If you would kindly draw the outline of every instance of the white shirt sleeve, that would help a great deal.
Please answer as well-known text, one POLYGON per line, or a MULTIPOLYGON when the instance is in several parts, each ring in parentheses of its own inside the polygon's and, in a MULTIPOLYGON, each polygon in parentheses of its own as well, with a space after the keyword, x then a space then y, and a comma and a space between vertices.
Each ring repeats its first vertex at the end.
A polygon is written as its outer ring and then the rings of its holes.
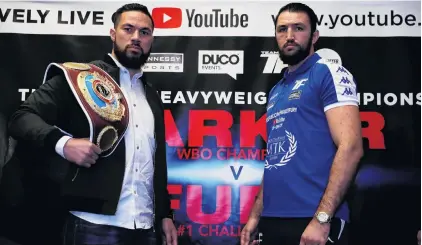
POLYGON ((341 106, 349 105, 358 106, 359 104, 359 100, 357 94, 357 88, 355 80, 353 76, 347 69, 342 66, 335 64, 328 63, 324 63, 328 69, 324 72, 322 77, 320 78, 322 83, 321 96, 325 112, 330 109, 341 106))
POLYGON ((71 137, 66 135, 61 138, 60 139, 56 144, 55 149, 56 152, 65 159, 66 159, 64 155, 64 147, 68 140, 72 138, 71 137))

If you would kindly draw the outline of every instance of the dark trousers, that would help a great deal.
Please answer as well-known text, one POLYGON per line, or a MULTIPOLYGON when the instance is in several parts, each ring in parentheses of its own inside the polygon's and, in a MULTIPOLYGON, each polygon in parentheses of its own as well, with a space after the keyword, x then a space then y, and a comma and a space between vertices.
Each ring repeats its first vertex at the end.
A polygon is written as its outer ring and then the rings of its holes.
POLYGON ((62 245, 155 245, 155 234, 152 229, 127 229, 113 226, 103 225, 99 225, 88 222, 73 215, 69 214, 66 220, 63 232, 63 241, 62 245))
MULTIPOLYGON (((304 231, 310 222, 312 218, 281 218, 265 217, 261 217, 258 227, 258 234, 256 238, 259 242, 260 245, 299 245, 301 237, 304 231)), ((329 239, 325 245, 348 245, 348 226, 347 222, 343 222, 343 226, 341 220, 335 217, 331 222, 329 237, 329 239)))
POLYGON ((19 244, 7 239, 8 238, 0 237, 0 244, 3 245, 19 245, 19 244))

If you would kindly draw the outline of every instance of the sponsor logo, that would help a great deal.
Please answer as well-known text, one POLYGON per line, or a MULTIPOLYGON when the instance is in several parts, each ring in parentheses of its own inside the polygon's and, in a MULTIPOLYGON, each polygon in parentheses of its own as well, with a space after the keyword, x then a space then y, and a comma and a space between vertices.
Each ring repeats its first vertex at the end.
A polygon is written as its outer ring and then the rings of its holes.
POLYGON ((260 57, 262 58, 266 58, 266 62, 263 71, 264 74, 277 74, 281 73, 282 69, 285 67, 287 67, 287 65, 282 62, 279 56, 279 55, 278 51, 261 51, 261 53, 260 57))
MULTIPOLYGON (((281 73, 282 69, 288 65, 284 64, 281 60, 279 56, 279 52, 277 51, 261 51, 261 53, 260 57, 262 58, 266 58, 266 62, 263 70, 263 74, 277 74, 281 73)), ((331 63, 335 64, 342 65, 342 61, 338 53, 331 49, 324 48, 317 51, 315 52, 318 54, 324 59, 331 63)), ((340 71, 343 72, 347 73, 346 69, 340 71)))
POLYGON ((342 77, 339 83, 342 84, 351 84, 350 80, 346 77, 342 77))
POLYGON ((295 90, 297 91, 293 91, 292 94, 291 92, 288 98, 288 100, 290 100, 299 99, 301 95, 302 91, 303 90, 295 90))
POLYGON ((342 65, 342 61, 341 58, 337 52, 331 49, 325 48, 324 49, 320 49, 315 52, 320 55, 320 57, 326 60, 331 63, 339 65, 342 65))
POLYGON ((289 113, 293 113, 297 112, 297 107, 290 107, 292 108, 288 108, 281 110, 280 110, 268 116, 267 115, 266 122, 267 122, 273 119, 282 115, 288 114, 289 113))
POLYGON ((275 93, 274 95, 270 97, 269 101, 270 101, 277 97, 278 93, 275 93))
POLYGON ((354 94, 351 89, 351 88, 346 87, 343 92, 342 95, 349 96, 354 94))
POLYGON ((273 125, 281 124, 284 123, 285 119, 284 117, 278 117, 280 118, 273 119, 273 125))
POLYGON ((235 13, 233 8, 230 8, 229 13, 225 12, 221 9, 212 9, 211 12, 205 13, 197 13, 195 9, 186 9, 187 16, 188 20, 188 27, 205 28, 244 28, 248 27, 248 14, 241 14, 235 13))
POLYGON ((236 50, 221 50, 217 51, 213 50, 200 50, 198 58, 198 74, 227 74, 233 78, 233 79, 237 79, 237 74, 243 74, 244 60, 244 51, 236 50))
POLYGON ((297 149, 297 141, 294 135, 290 131, 285 130, 286 136, 284 136, 272 139, 271 142, 269 139, 267 146, 268 158, 265 162, 265 168, 270 170, 274 168, 281 167, 287 165, 289 161, 293 158, 296 153, 297 149), (267 160, 273 160, 281 158, 276 163, 270 164, 267 160))
POLYGON ((184 68, 184 54, 180 53, 151 53, 146 63, 142 69, 143 71, 148 72, 183 72, 184 68))
POLYGON ((294 88, 293 86, 292 90, 297 90, 295 89, 301 88, 299 87, 306 85, 304 84, 307 80, 308 82, 308 78, 306 78, 304 79, 296 80, 295 83, 294 88))
POLYGON ((340 68, 339 66, 336 72, 339 73, 345 73, 349 75, 349 73, 344 67, 340 66, 340 68))
POLYGON ((274 107, 275 103, 273 101, 272 103, 268 105, 267 110, 272 109, 270 108, 274 107))
POLYGON ((180 8, 168 7, 160 7, 158 8, 154 8, 152 11, 152 17, 154 21, 155 27, 156 28, 160 28, 164 29, 171 28, 179 28, 182 24, 182 11, 180 8))

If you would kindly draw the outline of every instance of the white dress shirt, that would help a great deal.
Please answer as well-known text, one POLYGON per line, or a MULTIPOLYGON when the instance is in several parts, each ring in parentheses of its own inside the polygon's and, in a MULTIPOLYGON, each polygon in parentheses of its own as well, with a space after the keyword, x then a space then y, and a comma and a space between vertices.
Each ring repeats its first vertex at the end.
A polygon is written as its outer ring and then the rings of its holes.
MULTIPOLYGON (((126 152, 126 165, 124 179, 119 201, 115 215, 104 215, 82 212, 71 211, 71 213, 91 223, 109 225, 132 229, 138 228, 147 229, 153 227, 153 171, 153 155, 155 152, 156 146, 154 134, 154 117, 147 101, 143 84, 140 80, 142 76, 142 72, 135 74, 131 80, 129 71, 124 67, 110 54, 109 54, 120 68, 120 87, 126 98, 129 106, 130 119, 126 135, 124 136, 126 152)), ((64 145, 71 136, 64 136, 58 142, 56 146, 56 152, 64 157, 63 152, 64 145)))

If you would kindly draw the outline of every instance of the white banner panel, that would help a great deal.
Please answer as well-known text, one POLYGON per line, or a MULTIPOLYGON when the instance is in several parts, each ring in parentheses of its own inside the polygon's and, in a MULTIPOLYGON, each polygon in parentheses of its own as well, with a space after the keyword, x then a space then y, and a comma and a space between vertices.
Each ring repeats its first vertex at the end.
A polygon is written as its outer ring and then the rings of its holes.
MULTIPOLYGON (((157 26, 155 36, 248 36, 267 37, 274 36, 274 27, 273 20, 279 9, 288 2, 231 2, 224 3, 218 2, 201 3, 187 2, 143 2, 151 11, 157 26)), ((11 2, 0 2, 0 33, 52 34, 67 35, 83 35, 108 36, 110 27, 112 27, 111 16, 114 11, 125 3, 123 2, 22 2, 15 1, 11 2)), ((319 22, 320 36, 347 36, 351 37, 392 36, 421 36, 421 1, 351 2, 313 2, 306 2, 316 12, 319 22)))

